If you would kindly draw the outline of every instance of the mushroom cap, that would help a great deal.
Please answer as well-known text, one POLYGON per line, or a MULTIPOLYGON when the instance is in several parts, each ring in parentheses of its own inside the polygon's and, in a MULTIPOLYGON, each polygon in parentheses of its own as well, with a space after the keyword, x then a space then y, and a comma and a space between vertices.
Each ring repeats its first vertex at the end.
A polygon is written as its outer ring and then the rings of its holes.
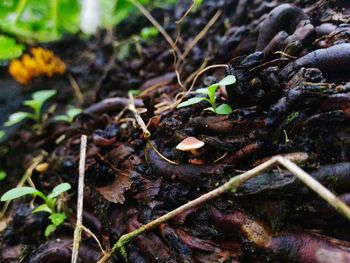
POLYGON ((176 147, 177 150, 184 151, 188 151, 196 149, 203 147, 205 143, 202 141, 201 141, 194 137, 187 137, 187 138, 180 142, 176 147))

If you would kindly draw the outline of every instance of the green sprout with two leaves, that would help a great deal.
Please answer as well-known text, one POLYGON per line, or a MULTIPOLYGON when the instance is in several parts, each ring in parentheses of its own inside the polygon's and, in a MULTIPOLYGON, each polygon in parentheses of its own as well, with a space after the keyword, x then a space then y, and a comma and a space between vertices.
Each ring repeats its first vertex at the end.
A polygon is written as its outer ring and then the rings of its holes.
POLYGON ((4 127, 12 126, 21 122, 24 120, 29 119, 34 121, 36 125, 32 128, 40 127, 43 122, 45 121, 44 114, 42 114, 42 110, 44 103, 52 97, 57 93, 56 90, 41 90, 32 94, 32 99, 24 101, 23 104, 24 105, 28 107, 33 111, 31 112, 22 111, 16 112, 10 115, 8 121, 4 123, 4 127))
POLYGON ((203 101, 207 101, 211 106, 205 109, 213 112, 219 115, 227 115, 231 113, 232 109, 229 105, 224 103, 218 106, 217 107, 216 98, 216 92, 219 87, 223 85, 225 86, 230 85, 236 83, 236 79, 234 75, 229 75, 217 83, 215 83, 206 88, 197 89, 194 93, 199 94, 203 94, 207 96, 205 97, 197 97, 197 96, 189 99, 179 104, 177 107, 178 108, 186 107, 203 101))
POLYGON ((46 227, 45 232, 45 236, 48 236, 57 229, 57 227, 64 223, 65 219, 67 218, 65 212, 57 212, 57 200, 60 195, 64 192, 68 191, 72 186, 68 183, 61 183, 54 188, 50 194, 46 196, 45 194, 38 190, 32 187, 22 187, 14 188, 8 191, 1 197, 1 201, 10 201, 26 195, 31 195, 40 197, 44 202, 44 204, 40 205, 33 210, 33 213, 42 212, 46 212, 50 214, 49 218, 52 223, 46 227))
POLYGON ((62 122, 71 123, 73 122, 75 117, 82 113, 82 110, 78 108, 70 107, 69 107, 65 113, 64 115, 58 115, 53 118, 55 120, 53 121, 58 121, 62 122))

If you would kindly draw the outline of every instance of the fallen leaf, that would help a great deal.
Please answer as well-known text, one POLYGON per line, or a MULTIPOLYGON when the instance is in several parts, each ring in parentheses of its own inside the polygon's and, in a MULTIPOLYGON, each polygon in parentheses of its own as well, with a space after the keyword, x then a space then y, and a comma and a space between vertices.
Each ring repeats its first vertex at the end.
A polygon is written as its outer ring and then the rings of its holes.
POLYGON ((128 170, 122 170, 116 176, 113 182, 112 183, 105 186, 99 187, 95 189, 106 199, 111 202, 123 204, 125 201, 124 193, 131 188, 131 186, 132 182, 131 182, 129 177, 130 175, 130 171, 128 170))

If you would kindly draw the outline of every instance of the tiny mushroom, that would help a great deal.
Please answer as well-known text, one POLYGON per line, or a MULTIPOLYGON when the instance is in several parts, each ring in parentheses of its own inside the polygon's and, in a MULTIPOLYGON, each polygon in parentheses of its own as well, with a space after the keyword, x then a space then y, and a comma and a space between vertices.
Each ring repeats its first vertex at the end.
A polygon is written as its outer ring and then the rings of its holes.
POLYGON ((197 150, 202 147, 203 147, 205 143, 202 141, 201 141, 194 137, 187 137, 187 138, 180 142, 176 147, 177 150, 182 151, 190 151, 193 155, 197 156, 199 153, 197 150))

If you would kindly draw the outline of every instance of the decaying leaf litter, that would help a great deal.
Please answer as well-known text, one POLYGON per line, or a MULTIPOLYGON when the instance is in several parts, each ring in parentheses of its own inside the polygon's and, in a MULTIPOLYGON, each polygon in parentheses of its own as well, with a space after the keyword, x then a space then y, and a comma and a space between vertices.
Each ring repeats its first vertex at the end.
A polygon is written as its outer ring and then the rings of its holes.
MULTIPOLYGON (((85 177, 83 223, 97 238, 105 252, 101 251, 91 233, 83 231, 79 256, 83 262, 97 262, 122 236, 221 186, 231 178, 261 165, 278 154, 290 159, 349 205, 349 120, 348 67, 350 63, 349 24, 350 5, 345 1, 207 1, 183 17, 192 3, 182 2, 173 8, 152 10, 151 16, 161 24, 168 37, 159 35, 156 39, 132 44, 127 59, 113 52, 113 47, 120 51, 121 39, 126 39, 148 21, 144 14, 126 21, 123 32, 102 32, 91 41, 75 43, 76 39, 65 39, 75 47, 67 51, 62 41, 49 45, 68 66, 68 72, 76 79, 85 95, 84 112, 76 117, 73 123, 48 123, 40 135, 35 135, 25 130, 15 133, 8 143, 14 150, 3 157, 5 163, 24 163, 30 166, 33 158, 40 155, 49 165, 47 171, 41 172, 32 169, 30 178, 38 189, 48 193, 61 182, 68 182, 77 190, 80 135, 88 135, 85 177), (211 105, 204 101, 182 108, 175 108, 179 103, 200 95, 195 90, 205 88, 229 75, 235 76, 236 82, 217 89, 215 101, 218 105, 228 103, 233 111, 224 117, 206 109, 211 105), (195 151, 178 151, 175 146, 188 137, 194 137, 205 144, 195 151), (140 93, 128 93, 136 88, 140 93)), ((192 207, 125 244, 124 257, 116 250, 110 260, 121 263, 126 255, 129 262, 350 262, 348 221, 281 165, 270 169, 244 183, 233 192, 228 192, 199 206, 192 207)), ((5 262, 20 258, 27 262, 70 262, 76 211, 76 192, 71 191, 64 196, 68 221, 48 238, 44 239, 44 230, 49 221, 45 213, 32 214, 31 199, 24 199, 14 202, 7 214, 11 217, 1 236, 2 258, 5 262)), ((65 84, 61 92, 72 94, 68 83, 58 78, 34 80, 33 87, 57 81, 65 84)))

